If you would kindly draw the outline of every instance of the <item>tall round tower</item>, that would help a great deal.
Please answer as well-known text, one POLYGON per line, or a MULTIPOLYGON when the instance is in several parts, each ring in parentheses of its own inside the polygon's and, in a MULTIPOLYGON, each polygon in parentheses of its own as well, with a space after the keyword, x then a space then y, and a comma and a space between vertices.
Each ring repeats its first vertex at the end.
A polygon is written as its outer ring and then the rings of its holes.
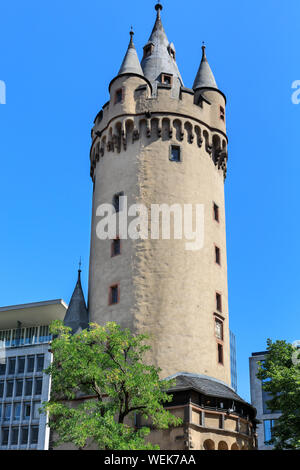
POLYGON ((206 375, 230 385, 230 361, 224 187, 227 162, 227 140, 225 120, 226 97, 218 88, 207 60, 204 45, 202 60, 192 89, 185 87, 177 66, 175 46, 168 40, 161 21, 161 7, 158 3, 156 20, 140 64, 134 44, 132 31, 128 49, 120 70, 109 86, 110 99, 98 114, 92 131, 91 176, 94 183, 88 308, 91 321, 103 324, 109 321, 114 321, 139 333, 151 334, 152 351, 149 360, 162 369, 162 376, 166 377, 181 372, 206 375), (101 219, 99 209, 102 204, 114 204, 118 219, 126 214, 133 204, 141 204, 149 210, 149 227, 147 236, 123 239, 120 233, 116 233, 115 240, 100 240, 96 230, 101 219), (181 238, 177 232, 180 215, 174 215, 175 205, 181 207, 185 219, 184 205, 190 205, 195 224, 198 215, 198 227, 202 232, 200 245, 188 248, 186 231, 181 238), (171 233, 170 240, 164 233, 152 234, 150 210, 152 206, 165 215, 171 213, 171 233))

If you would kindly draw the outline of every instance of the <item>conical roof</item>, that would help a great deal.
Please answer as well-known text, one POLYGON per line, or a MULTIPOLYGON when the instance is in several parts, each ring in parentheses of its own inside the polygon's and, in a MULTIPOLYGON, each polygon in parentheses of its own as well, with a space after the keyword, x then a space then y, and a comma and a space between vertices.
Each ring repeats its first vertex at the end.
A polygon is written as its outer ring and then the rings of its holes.
POLYGON ((131 30, 130 35, 131 36, 129 45, 123 61, 120 69, 118 75, 125 74, 137 74, 142 76, 144 75, 142 69, 137 53, 135 46, 133 42, 133 38, 134 32, 132 31, 131 30))
POLYGON ((84 296, 81 284, 81 271, 79 268, 78 275, 78 279, 72 296, 65 316, 64 321, 65 326, 72 328, 72 334, 74 334, 81 330, 87 329, 89 324, 88 313, 84 296))
POLYGON ((201 63, 194 82, 193 89, 196 90, 200 88, 214 88, 218 89, 214 76, 207 60, 206 53, 206 48, 203 44, 202 48, 202 52, 203 51, 201 63))
POLYGON ((161 74, 164 73, 173 75, 173 86, 178 88, 183 85, 183 83, 175 58, 175 50, 173 44, 170 44, 162 24, 160 13, 163 7, 160 3, 156 5, 157 14, 156 21, 148 42, 145 47, 152 46, 151 54, 144 54, 144 56, 141 63, 144 75, 153 85, 160 83, 161 74))

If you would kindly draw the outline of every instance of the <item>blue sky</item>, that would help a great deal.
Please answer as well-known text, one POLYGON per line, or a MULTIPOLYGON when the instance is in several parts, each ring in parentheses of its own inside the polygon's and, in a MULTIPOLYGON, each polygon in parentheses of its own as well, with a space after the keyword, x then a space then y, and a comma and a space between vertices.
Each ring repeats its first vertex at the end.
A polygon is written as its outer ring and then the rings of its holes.
MULTIPOLYGON (((0 80, 5 81, 7 89, 7 105, 0 105, 0 205, 1 209, 0 254, 0 306, 59 298, 68 302, 74 286, 79 256, 83 257, 83 286, 87 291, 92 188, 89 173, 90 131, 94 118, 108 98, 108 84, 118 71, 128 44, 130 26, 134 25, 136 46, 140 55, 152 28, 155 16, 154 1, 55 0, 44 2, 36 0, 2 0, 0 9, 0 80)), ((200 62, 202 40, 206 41, 208 58, 219 86, 228 97, 227 120, 229 143, 229 164, 226 193, 230 326, 237 336, 239 393, 249 400, 248 359, 252 352, 264 350, 267 338, 292 340, 300 339, 299 322, 299 277, 300 255, 298 248, 299 229, 299 174, 300 166, 299 141, 300 107, 291 103, 292 82, 300 78, 299 18, 300 4, 298 0, 271 0, 244 2, 233 0, 211 2, 164 0, 163 22, 170 41, 175 42, 178 64, 186 86, 191 87, 200 62)))

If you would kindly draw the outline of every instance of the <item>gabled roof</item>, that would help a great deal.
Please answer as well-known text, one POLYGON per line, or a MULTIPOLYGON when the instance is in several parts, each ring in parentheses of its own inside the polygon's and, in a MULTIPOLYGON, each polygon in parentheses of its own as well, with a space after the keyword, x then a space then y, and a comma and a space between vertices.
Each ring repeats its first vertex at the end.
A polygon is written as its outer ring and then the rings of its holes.
POLYGON ((78 273, 78 279, 72 296, 70 301, 69 306, 64 319, 64 324, 72 329, 72 334, 74 334, 81 330, 87 329, 89 324, 89 320, 88 313, 84 296, 81 284, 81 271, 79 268, 78 273))
POLYGON ((193 89, 196 90, 200 88, 213 88, 218 89, 214 76, 207 60, 206 53, 205 49, 207 48, 203 45, 202 48, 203 53, 202 55, 202 59, 194 82, 193 89))
POLYGON ((172 50, 175 53, 174 45, 169 43, 169 42, 162 24, 160 13, 163 7, 160 3, 156 5, 157 14, 156 21, 148 42, 145 47, 148 45, 152 45, 153 49, 150 55, 144 55, 141 63, 144 75, 152 84, 160 83, 160 78, 162 73, 173 75, 173 87, 181 88, 179 87, 184 85, 175 59, 172 54, 172 50))
POLYGON ((131 36, 129 45, 123 61, 120 69, 118 75, 129 74, 135 74, 143 76, 143 72, 137 53, 135 46, 133 42, 133 37, 134 33, 131 29, 130 36, 131 36))

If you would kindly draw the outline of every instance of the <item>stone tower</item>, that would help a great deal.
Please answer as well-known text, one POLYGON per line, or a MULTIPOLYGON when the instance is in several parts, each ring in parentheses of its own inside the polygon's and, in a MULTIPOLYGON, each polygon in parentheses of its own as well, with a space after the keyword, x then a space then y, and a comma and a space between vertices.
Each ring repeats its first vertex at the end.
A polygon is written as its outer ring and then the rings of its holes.
POLYGON ((93 198, 88 307, 90 321, 102 324, 112 320, 137 333, 150 333, 152 350, 147 360, 161 368, 161 378, 175 377, 175 386, 171 391, 173 398, 168 408, 184 421, 181 427, 164 431, 152 431, 150 439, 165 449, 251 449, 255 447, 255 410, 231 389, 225 215, 224 184, 227 169, 226 98, 217 85, 206 56, 206 47, 202 46, 202 59, 192 88, 185 87, 176 62, 176 49, 168 40, 161 19, 162 4, 158 3, 156 20, 140 64, 133 40, 134 31, 130 31, 130 42, 120 70, 109 86, 110 98, 96 117, 92 131, 92 145, 90 155, 93 198), (112 207, 119 228, 105 240, 99 236, 99 224, 103 217, 103 204, 112 207), (191 234, 186 232, 181 236, 179 230, 186 218, 185 206, 189 208, 195 228, 200 218, 201 243, 191 248, 191 234), (146 207, 146 226, 139 232, 132 230, 129 237, 124 237, 125 219, 130 223, 137 209, 141 214, 146 207), (152 226, 153 220, 159 221, 160 212, 171 220, 170 235, 162 228, 155 232, 152 226), (182 207, 181 218, 175 210, 182 207))
POLYGON ((218 88, 207 60, 204 45, 202 59, 192 90, 184 86, 177 64, 174 44, 169 42, 161 21, 162 6, 158 3, 155 25, 143 52, 143 58, 140 64, 134 44, 132 31, 127 52, 119 72, 109 85, 110 99, 98 114, 92 131, 91 176, 94 184, 88 308, 91 321, 102 324, 108 321, 115 321, 137 333, 146 332, 151 334, 152 354, 151 361, 162 369, 162 376, 166 377, 182 371, 214 377, 230 385, 230 365, 224 187, 227 158, 227 140, 225 120, 226 97, 218 88), (98 221, 97 210, 101 204, 113 203, 121 195, 127 196, 128 209, 132 204, 144 204, 148 209, 153 204, 193 204, 202 204, 204 209, 204 247, 195 251, 186 250, 186 239, 154 239, 134 240, 100 240, 96 234, 98 221), (112 256, 116 244, 120 255, 112 256))

